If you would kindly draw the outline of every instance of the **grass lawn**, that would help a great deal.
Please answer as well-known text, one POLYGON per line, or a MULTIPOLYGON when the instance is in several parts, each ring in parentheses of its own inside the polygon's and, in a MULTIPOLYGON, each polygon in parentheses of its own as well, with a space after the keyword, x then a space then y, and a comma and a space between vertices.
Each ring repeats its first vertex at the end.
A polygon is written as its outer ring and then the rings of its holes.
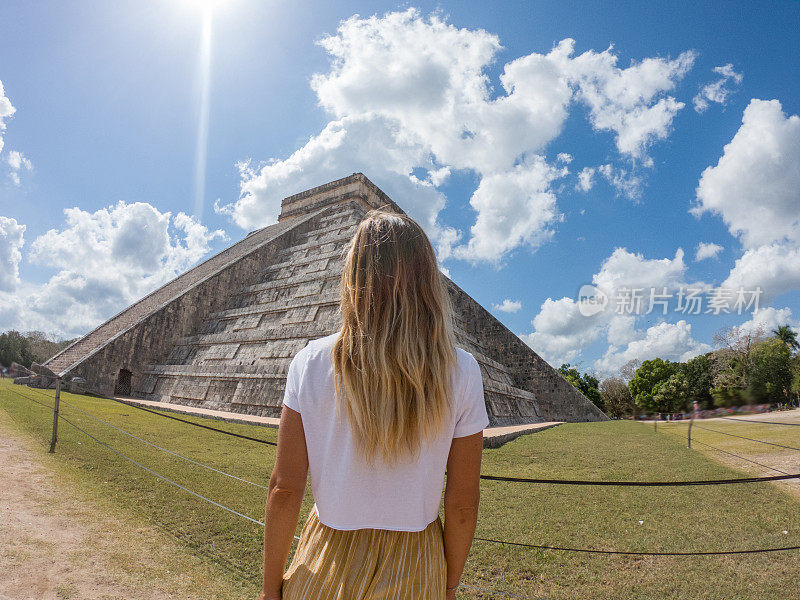
MULTIPOLYGON (((639 551, 707 551, 800 545, 800 501, 785 491, 770 483, 676 488, 614 488, 519 484, 486 481, 482 485, 481 511, 477 536, 546 545, 639 551)), ((553 599, 630 598, 799 599, 800 551, 717 557, 625 557, 542 551, 475 541, 463 581, 467 585, 490 589, 493 594, 464 590, 463 598, 503 597, 502 593, 553 599)), ((179 537, 194 552, 225 567, 242 583, 232 587, 229 598, 255 598, 260 580, 262 528, 226 512, 160 480, 63 423, 59 426, 58 460, 99 494, 179 537)), ((622 421, 567 425, 516 439, 501 448, 484 451, 483 473, 546 478, 660 480, 740 477, 742 473, 720 464, 686 445, 682 438, 654 431, 651 425, 622 421)), ((148 441, 264 486, 274 460, 275 448, 196 428, 102 399, 64 394, 63 399, 148 441)), ((212 472, 156 450, 62 405, 63 415, 107 443, 154 470, 207 497, 256 519, 262 519, 265 490, 212 472)), ((15 390, 46 402, 37 392, 2 381, 0 385, 0 417, 47 444, 52 424, 52 412, 18 396, 15 390)), ((733 423, 739 434, 800 447, 800 432, 782 431, 767 439, 762 428, 747 434, 743 424, 733 423)), ((213 421, 213 426, 274 441, 275 429, 213 421)), ((308 491, 298 531, 312 502, 308 491)), ((705 431, 708 444, 720 442, 705 431)))

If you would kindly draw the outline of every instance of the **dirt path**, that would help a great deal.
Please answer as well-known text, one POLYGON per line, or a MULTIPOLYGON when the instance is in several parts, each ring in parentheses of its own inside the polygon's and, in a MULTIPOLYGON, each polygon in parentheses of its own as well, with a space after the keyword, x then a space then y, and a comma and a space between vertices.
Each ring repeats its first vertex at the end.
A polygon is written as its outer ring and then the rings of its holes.
POLYGON ((63 473, 44 450, 4 422, 9 416, 0 410, 0 565, 0 600, 85 600, 116 599, 161 600, 184 598, 235 598, 248 597, 233 591, 231 584, 219 569, 190 554, 173 539, 154 527, 139 523, 93 501, 63 473))

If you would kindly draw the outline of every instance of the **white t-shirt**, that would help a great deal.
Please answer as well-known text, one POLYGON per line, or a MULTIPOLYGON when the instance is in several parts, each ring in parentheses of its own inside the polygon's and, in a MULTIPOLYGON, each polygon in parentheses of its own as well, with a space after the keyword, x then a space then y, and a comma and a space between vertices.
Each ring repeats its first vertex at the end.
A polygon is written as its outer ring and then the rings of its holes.
POLYGON ((437 518, 442 494, 447 460, 453 438, 471 435, 482 431, 489 423, 484 399, 482 378, 476 359, 467 351, 457 347, 458 374, 454 379, 454 411, 436 438, 422 447, 418 457, 389 467, 378 458, 372 468, 364 461, 357 449, 346 416, 337 419, 335 405, 334 374, 329 353, 338 333, 313 340, 296 354, 290 364, 283 404, 301 414, 305 434, 313 496, 319 520, 329 527, 342 530, 369 528, 409 531, 420 531, 437 518))

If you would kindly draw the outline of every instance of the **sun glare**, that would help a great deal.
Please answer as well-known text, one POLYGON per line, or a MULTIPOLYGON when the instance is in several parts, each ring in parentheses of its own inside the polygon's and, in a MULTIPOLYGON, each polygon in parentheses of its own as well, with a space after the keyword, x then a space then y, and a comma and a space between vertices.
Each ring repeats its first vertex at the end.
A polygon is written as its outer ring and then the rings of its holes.
POLYGON ((231 0, 183 0, 183 3, 189 7, 194 9, 198 9, 204 12, 212 12, 224 6, 232 4, 231 0))

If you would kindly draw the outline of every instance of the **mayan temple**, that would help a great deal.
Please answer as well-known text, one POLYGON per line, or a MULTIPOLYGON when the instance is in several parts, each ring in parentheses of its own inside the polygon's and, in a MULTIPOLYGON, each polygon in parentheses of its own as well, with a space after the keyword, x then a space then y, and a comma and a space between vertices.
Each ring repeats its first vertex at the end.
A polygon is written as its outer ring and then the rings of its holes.
MULTIPOLYGON (((278 223, 258 230, 128 307, 49 360, 45 366, 66 380, 76 376, 85 379, 87 390, 105 396, 132 397, 271 417, 279 414, 287 368, 292 357, 310 340, 338 330, 338 288, 344 258, 343 249, 368 209, 381 208, 402 213, 402 209, 362 174, 358 173, 283 199, 278 223)), ((473 354, 481 366, 488 412, 493 426, 548 421, 587 421, 607 418, 537 354, 453 282, 447 279, 455 311, 457 344, 473 354)))

